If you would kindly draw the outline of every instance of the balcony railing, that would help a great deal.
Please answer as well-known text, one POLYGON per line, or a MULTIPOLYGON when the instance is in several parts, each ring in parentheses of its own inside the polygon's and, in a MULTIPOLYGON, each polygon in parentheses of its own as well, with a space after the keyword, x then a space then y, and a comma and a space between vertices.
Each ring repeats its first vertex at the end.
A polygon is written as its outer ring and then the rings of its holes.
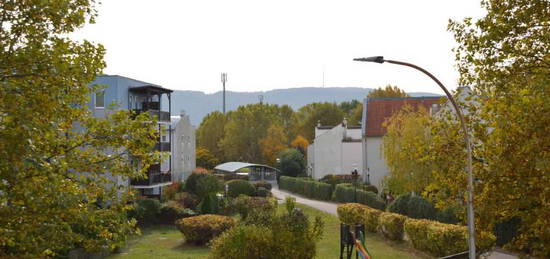
POLYGON ((157 150, 163 152, 169 152, 171 151, 171 147, 170 142, 160 142, 155 145, 155 150, 157 150))
POLYGON ((160 110, 160 102, 142 102, 142 109, 145 110, 156 110, 156 111, 160 110))
POLYGON ((165 122, 170 122, 170 114, 169 112, 161 111, 138 109, 133 110, 139 113, 146 112, 147 110, 151 116, 156 117, 158 121, 165 122))
POLYGON ((149 167, 147 174, 147 178, 145 179, 132 179, 130 180, 130 184, 136 186, 147 186, 159 184, 163 183, 167 183, 171 182, 171 173, 162 173, 160 170, 160 164, 156 164, 149 167))

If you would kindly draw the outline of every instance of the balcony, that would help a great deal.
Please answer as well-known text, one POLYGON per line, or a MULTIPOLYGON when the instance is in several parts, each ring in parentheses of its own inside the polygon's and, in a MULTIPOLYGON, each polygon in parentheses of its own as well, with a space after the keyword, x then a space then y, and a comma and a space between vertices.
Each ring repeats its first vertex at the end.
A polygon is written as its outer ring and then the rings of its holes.
POLYGON ((149 112, 149 113, 152 117, 156 117, 159 122, 170 122, 171 118, 170 119, 170 114, 169 112, 154 110, 135 109, 134 110, 135 112, 140 113, 145 112, 149 112))
POLYGON ((150 186, 165 183, 170 183, 171 181, 171 173, 162 173, 160 170, 160 164, 156 164, 151 166, 148 170, 147 175, 148 177, 145 179, 132 179, 130 180, 130 184, 136 186, 150 186))
POLYGON ((155 145, 155 150, 157 150, 163 152, 169 152, 171 151, 171 147, 170 142, 160 142, 155 145))

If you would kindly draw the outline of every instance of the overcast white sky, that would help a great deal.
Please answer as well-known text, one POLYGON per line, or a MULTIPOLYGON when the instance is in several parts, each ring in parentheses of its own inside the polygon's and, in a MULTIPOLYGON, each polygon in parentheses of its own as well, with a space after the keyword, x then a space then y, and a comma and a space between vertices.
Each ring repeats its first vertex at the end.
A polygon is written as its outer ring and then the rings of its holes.
POLYGON ((378 87, 393 83, 408 92, 417 91, 442 93, 431 80, 419 72, 409 68, 386 64, 360 63, 351 61, 356 57, 382 55, 386 58, 411 62, 421 66, 432 72, 451 89, 456 89, 458 75, 454 66, 454 56, 451 50, 455 44, 451 33, 446 31, 448 19, 461 19, 467 16, 479 17, 484 13, 477 0, 364 0, 360 1, 290 0, 265 1, 261 0, 102 0, 96 24, 88 26, 74 34, 74 38, 84 38, 104 45, 107 49, 105 73, 122 75, 158 84, 171 89, 203 91, 209 93, 221 90, 220 72, 228 72, 227 89, 235 91, 262 91, 274 89, 315 86, 323 86, 323 69, 326 87, 378 87))

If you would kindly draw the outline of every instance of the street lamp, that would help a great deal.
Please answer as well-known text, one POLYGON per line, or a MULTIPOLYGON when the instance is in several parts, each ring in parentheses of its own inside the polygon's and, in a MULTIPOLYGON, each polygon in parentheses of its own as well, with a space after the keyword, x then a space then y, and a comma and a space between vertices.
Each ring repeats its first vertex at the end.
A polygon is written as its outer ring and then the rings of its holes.
POLYGON ((381 64, 385 62, 393 64, 411 67, 422 72, 434 80, 445 93, 452 104, 458 117, 459 117, 464 135, 464 139, 467 146, 467 156, 468 186, 467 190, 468 192, 467 206, 469 241, 469 259, 475 259, 476 255, 475 240, 474 215, 473 202, 473 192, 474 188, 473 183, 471 142, 468 132, 464 117, 456 102, 450 93, 442 83, 433 75, 424 69, 413 64, 399 61, 390 60, 386 60, 381 56, 372 56, 374 57, 359 58, 355 58, 354 61, 369 62, 379 63, 381 64))

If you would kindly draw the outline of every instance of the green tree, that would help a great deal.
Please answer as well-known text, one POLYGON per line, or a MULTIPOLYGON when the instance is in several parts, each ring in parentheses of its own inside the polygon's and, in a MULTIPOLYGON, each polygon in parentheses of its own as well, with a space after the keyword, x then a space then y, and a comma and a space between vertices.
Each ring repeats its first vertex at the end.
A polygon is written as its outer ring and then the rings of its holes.
POLYGON ((224 160, 224 153, 220 145, 220 143, 223 138, 225 133, 224 131, 227 120, 227 116, 222 113, 218 111, 215 111, 210 113, 204 117, 196 132, 197 140, 197 146, 204 148, 210 151, 214 157, 220 160, 224 160))
POLYGON ((371 91, 368 95, 369 98, 380 98, 401 97, 410 97, 406 92, 396 86, 395 86, 388 85, 383 88, 378 88, 371 91))
POLYGON ((388 188, 395 194, 401 194, 413 192, 419 194, 423 193, 426 187, 430 184, 434 161, 432 161, 431 156, 430 149, 432 145, 431 140, 431 118, 425 109, 415 110, 409 106, 405 106, 402 110, 396 113, 386 121, 384 125, 387 129, 387 133, 383 138, 383 147, 384 157, 388 166, 390 173, 385 180, 388 188))
POLYGON ((219 164, 220 164, 220 160, 213 156, 211 152, 207 149, 206 148, 198 147, 196 150, 196 163, 197 167, 200 167, 208 169, 212 169, 219 164))
POLYGON ((361 121, 362 123, 363 104, 359 103, 351 112, 348 121, 349 125, 360 125, 361 121))
POLYGON ((279 155, 280 162, 277 167, 281 170, 281 174, 287 176, 292 176, 294 177, 305 172, 305 162, 304 155, 299 151, 295 149, 289 149, 279 155))
POLYGON ((342 122, 345 116, 344 112, 340 108, 337 104, 325 102, 326 103, 312 103, 302 107, 298 111, 296 115, 299 123, 296 125, 297 129, 296 135, 301 135, 306 138, 309 142, 313 142, 315 132, 315 128, 319 122, 325 126, 334 126, 342 122))
POLYGON ((262 152, 263 157, 266 164, 271 165, 275 165, 277 157, 279 153, 287 148, 288 138, 285 134, 282 127, 274 124, 268 128, 267 132, 265 137, 260 140, 260 144, 262 152))
POLYGON ((462 84, 475 86, 475 90, 484 97, 482 106, 475 111, 481 119, 470 128, 478 133, 475 154, 481 161, 476 166, 475 206, 478 228, 491 230, 496 223, 516 218, 520 218, 520 234, 508 246, 523 251, 538 257, 550 257, 550 218, 547 211, 550 206, 550 139, 549 131, 550 119, 550 44, 550 2, 542 0, 483 0, 482 5, 487 11, 485 16, 476 21, 467 18, 461 22, 450 22, 449 30, 453 32, 458 45, 455 51, 462 84))
POLYGON ((151 152, 158 136, 155 121, 146 114, 139 115, 134 119, 129 111, 112 112, 105 118, 92 118, 87 108, 89 96, 100 87, 88 85, 104 67, 104 47, 86 41, 76 42, 68 39, 67 35, 87 22, 92 22, 96 16, 95 1, 77 0, 42 1, 38 0, 20 1, 7 0, 0 2, 0 83, 0 183, 0 257, 21 258, 40 258, 54 256, 76 246, 94 250, 104 247, 112 249, 122 245, 129 233, 135 232, 134 222, 125 217, 131 194, 126 187, 117 185, 114 179, 143 176, 150 164, 159 161, 159 154, 151 152), (130 158, 140 159, 141 168, 137 168, 130 158))

